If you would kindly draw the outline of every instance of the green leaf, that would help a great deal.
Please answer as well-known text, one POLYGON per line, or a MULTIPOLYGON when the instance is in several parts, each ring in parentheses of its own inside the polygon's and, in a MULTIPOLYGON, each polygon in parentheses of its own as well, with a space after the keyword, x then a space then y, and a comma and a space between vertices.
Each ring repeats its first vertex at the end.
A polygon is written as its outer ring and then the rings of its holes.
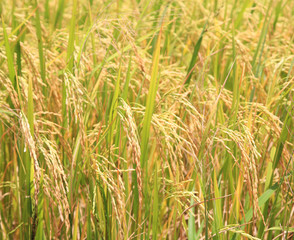
POLYGON ((204 25, 203 29, 199 38, 196 44, 195 45, 192 57, 190 63, 189 68, 188 68, 185 82, 185 86, 188 86, 190 83, 192 75, 193 70, 196 63, 197 58, 198 54, 202 41, 206 26, 207 22, 204 25))

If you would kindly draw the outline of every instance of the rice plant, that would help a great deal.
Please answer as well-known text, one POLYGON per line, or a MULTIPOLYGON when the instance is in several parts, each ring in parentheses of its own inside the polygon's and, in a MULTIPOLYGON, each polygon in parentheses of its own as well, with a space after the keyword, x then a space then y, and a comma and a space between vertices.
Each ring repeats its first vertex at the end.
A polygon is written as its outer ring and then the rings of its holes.
POLYGON ((215 1, 211 0, 136 0, 130 1, 90 0, 0 0, 0 9, 0 239, 212 239, 216 240, 235 239, 293 239, 294 234, 294 1, 282 0, 215 1))

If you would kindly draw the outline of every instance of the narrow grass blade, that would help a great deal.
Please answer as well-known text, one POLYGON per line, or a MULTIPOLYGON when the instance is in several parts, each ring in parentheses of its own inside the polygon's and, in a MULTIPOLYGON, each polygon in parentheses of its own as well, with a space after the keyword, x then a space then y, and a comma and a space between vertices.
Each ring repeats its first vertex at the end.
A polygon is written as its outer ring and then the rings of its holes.
MULTIPOLYGON (((47 89, 46 83, 47 85, 46 77, 46 73, 45 58, 43 48, 43 43, 41 27, 41 23, 40 19, 39 8, 36 12, 36 31, 38 42, 39 57, 40 67, 40 71, 42 80, 45 85, 44 87, 43 85, 43 93, 46 95, 44 96, 48 95, 45 93, 47 89)), ((38 2, 39 1, 35 0, 35 8, 38 8, 38 2)))
POLYGON ((78 238, 78 231, 79 215, 79 204, 77 204, 75 212, 74 220, 73 233, 73 240, 77 240, 78 238))
POLYGON ((154 175, 155 173, 154 181, 153 198, 153 212, 152 231, 152 239, 155 240, 157 239, 158 223, 158 219, 159 205, 158 188, 157 163, 155 163, 156 167, 155 165, 154 175))
MULTIPOLYGON (((214 185, 214 190, 215 200, 214 209, 215 213, 214 215, 214 219, 216 230, 216 235, 218 238, 218 233, 219 229, 221 229, 223 225, 222 214, 221 200, 220 198, 221 196, 219 191, 218 184, 216 176, 216 172, 214 171, 213 177, 214 185)), ((220 236, 219 237, 220 239, 224 239, 220 236)))
POLYGON ((145 168, 147 161, 148 155, 147 157, 148 144, 149 140, 150 132, 151 121, 154 109, 154 105, 156 94, 158 88, 159 80, 158 76, 159 64, 160 51, 161 35, 162 31, 160 31, 157 42, 153 57, 150 84, 147 99, 146 108, 143 121, 143 127, 141 137, 141 143, 142 141, 141 149, 142 147, 141 164, 147 172, 147 168, 145 168))
POLYGON ((189 86, 191 80, 192 74, 193 71, 195 66, 199 50, 202 42, 203 36, 205 32, 205 27, 206 29, 207 21, 204 25, 203 29, 197 42, 195 45, 192 57, 190 63, 189 68, 188 68, 186 77, 185 82, 184 81, 185 86, 189 86))
MULTIPOLYGON (((195 213, 195 207, 192 207, 189 212, 188 227, 188 240, 192 240, 196 239, 196 235, 195 222, 194 211, 195 213)), ((195 198, 191 197, 191 201, 190 206, 193 206, 194 204, 194 199, 195 198)), ((194 186, 193 188, 193 193, 194 191, 194 186)))
POLYGON ((65 0, 59 0, 58 5, 57 13, 56 14, 55 19, 54 28, 59 28, 61 27, 61 23, 63 18, 63 15, 65 7, 65 0))
POLYGON ((76 24, 77 6, 77 0, 73 0, 72 18, 71 19, 69 35, 68 45, 67 52, 67 62, 68 70, 73 73, 74 61, 74 50, 75 32, 76 24))

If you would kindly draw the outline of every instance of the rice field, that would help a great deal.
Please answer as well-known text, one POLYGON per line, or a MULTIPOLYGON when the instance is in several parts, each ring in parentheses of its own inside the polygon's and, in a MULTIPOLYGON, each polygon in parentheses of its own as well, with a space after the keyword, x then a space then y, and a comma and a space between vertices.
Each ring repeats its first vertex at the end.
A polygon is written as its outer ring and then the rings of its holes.
POLYGON ((0 0, 0 239, 150 239, 253 240, 294 239, 294 0, 127 0, 0 0))

